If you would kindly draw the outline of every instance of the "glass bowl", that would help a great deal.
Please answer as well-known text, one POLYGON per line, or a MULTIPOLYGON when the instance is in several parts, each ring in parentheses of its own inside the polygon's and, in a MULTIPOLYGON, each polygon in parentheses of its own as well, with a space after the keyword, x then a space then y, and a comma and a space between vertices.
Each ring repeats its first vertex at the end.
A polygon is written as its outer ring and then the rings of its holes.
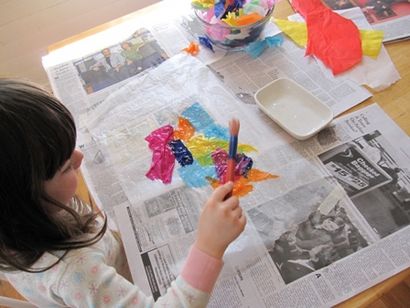
POLYGON ((257 40, 260 35, 269 21, 273 12, 274 7, 272 7, 261 20, 251 24, 242 26, 231 26, 222 22, 220 23, 210 23, 205 19, 206 12, 194 8, 195 15, 202 26, 204 34, 208 37, 213 44, 224 49, 242 49, 248 44, 257 40))

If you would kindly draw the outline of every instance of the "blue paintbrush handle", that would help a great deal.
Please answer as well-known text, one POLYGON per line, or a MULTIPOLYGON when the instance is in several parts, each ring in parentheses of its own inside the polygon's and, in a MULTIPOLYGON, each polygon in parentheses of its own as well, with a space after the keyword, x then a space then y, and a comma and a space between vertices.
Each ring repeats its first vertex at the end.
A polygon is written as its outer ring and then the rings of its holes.
POLYGON ((236 158, 238 142, 238 136, 232 136, 230 137, 229 148, 229 158, 233 158, 234 159, 236 158))

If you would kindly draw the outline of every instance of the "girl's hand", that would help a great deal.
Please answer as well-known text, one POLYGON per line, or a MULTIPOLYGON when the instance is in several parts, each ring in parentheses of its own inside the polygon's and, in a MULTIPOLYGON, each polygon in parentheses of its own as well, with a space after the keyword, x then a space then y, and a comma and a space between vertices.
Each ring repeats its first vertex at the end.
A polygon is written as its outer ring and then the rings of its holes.
POLYGON ((224 200, 227 194, 231 192, 233 188, 233 182, 229 182, 216 189, 206 203, 203 209, 199 220, 197 238, 195 243, 196 247, 209 255, 219 259, 221 259, 226 249, 231 242, 236 239, 243 230, 246 224, 246 217, 242 212, 238 198, 234 196, 226 200, 224 200))

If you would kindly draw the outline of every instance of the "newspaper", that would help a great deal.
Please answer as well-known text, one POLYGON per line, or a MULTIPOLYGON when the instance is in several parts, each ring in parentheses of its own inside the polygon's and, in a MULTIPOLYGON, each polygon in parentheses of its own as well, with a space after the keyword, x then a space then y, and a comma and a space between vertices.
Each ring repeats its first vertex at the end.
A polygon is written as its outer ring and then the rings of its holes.
POLYGON ((321 101, 330 107, 335 116, 347 110, 363 101, 371 96, 368 91, 348 78, 344 77, 335 78, 325 72, 313 58, 305 57, 304 50, 300 48, 287 38, 285 38, 282 46, 276 48, 262 54, 259 58, 253 59, 246 54, 240 53, 231 53, 209 65, 226 87, 230 89, 237 98, 246 104, 256 104, 254 95, 258 89, 279 78, 283 77, 290 78, 308 90, 321 101))
MULTIPOLYGON (((43 64, 46 70, 53 90, 62 102, 63 101, 73 114, 77 116, 83 113, 90 111, 109 95, 138 75, 144 74, 150 69, 157 66, 176 52, 163 42, 159 43, 158 39, 154 35, 159 37, 158 31, 168 31, 158 27, 149 29, 145 28, 138 28, 129 36, 111 45, 106 45, 92 53, 84 54, 77 58, 66 60, 62 63, 54 64, 53 58, 53 54, 43 58, 43 64)), ((180 39, 184 39, 181 34, 180 39)))
POLYGON ((332 10, 340 10, 349 9, 354 7, 358 7, 361 9, 367 20, 375 30, 380 30, 385 33, 384 42, 408 38, 410 35, 410 3, 406 1, 376 0, 362 0, 358 1, 336 0, 323 0, 332 10))
MULTIPOLYGON (((379 54, 376 59, 367 56, 363 56, 361 63, 357 65, 353 68, 335 77, 337 80, 341 76, 362 85, 366 85, 376 91, 380 91, 385 89, 401 78, 393 63, 385 47, 382 46, 379 54)), ((353 21, 360 30, 371 30, 372 28, 366 19, 362 11, 358 8, 353 8, 344 10, 338 11, 340 15, 353 21)), ((316 61, 320 66, 325 75, 333 75, 331 70, 324 65, 321 61, 317 60, 316 61)), ((288 17, 289 20, 296 21, 303 21, 303 17, 297 13, 288 17)))
MULTIPOLYGON (((43 58, 43 64, 47 72, 54 93, 73 112, 79 133, 77 146, 81 148, 85 155, 84 167, 82 171, 96 202, 102 206, 109 216, 113 216, 113 207, 118 204, 130 202, 113 168, 116 163, 96 141, 89 131, 89 119, 109 111, 108 107, 97 108, 105 99, 134 80, 145 80, 146 87, 151 82, 149 72, 175 54, 180 54, 182 49, 194 36, 198 29, 191 15, 187 14, 161 24, 144 23, 144 27, 138 28, 139 23, 132 23, 105 31, 101 36, 96 35, 63 48, 43 58), (109 65, 103 52, 107 53, 107 48, 120 64, 118 71, 109 65), (135 56, 134 61, 126 61, 126 43, 137 49, 133 54, 132 49, 129 56, 135 56), (145 57, 143 52, 145 40, 155 52, 145 57)), ((304 58, 291 42, 286 41, 280 49, 267 51, 258 59, 254 60, 244 53, 234 53, 223 58, 224 52, 215 53, 202 51, 203 55, 199 60, 210 65, 212 69, 244 104, 254 104, 253 93, 259 87, 281 76, 286 76, 293 79, 310 90, 320 99, 328 104, 336 115, 359 103, 371 95, 368 91, 348 80, 336 80, 331 76, 326 77, 316 63, 312 62, 307 71, 305 66, 310 60, 304 58), (255 71, 261 72, 262 67, 265 73, 256 75, 255 71)), ((142 134, 146 133, 145 137, 154 124, 145 121, 140 124, 142 134)), ((277 30, 269 28, 267 34, 276 34, 277 30)), ((116 147, 120 149, 123 143, 119 143, 116 147)), ((256 105, 249 107, 257 110, 256 105)), ((148 19, 148 13, 143 15, 148 19)), ((117 227, 112 223, 111 228, 117 227)), ((143 147, 145 143, 137 146, 143 147)))
MULTIPOLYGON (((240 142, 249 143, 259 151, 251 155, 257 168, 279 175, 278 179, 265 181, 255 184, 253 192, 241 198, 241 204, 248 218, 248 223, 244 232, 228 249, 224 257, 225 265, 210 300, 209 307, 274 307, 330 306, 347 298, 410 266, 409 226, 410 178, 410 140, 376 104, 334 121, 329 127, 307 141, 295 141, 252 105, 244 104, 227 91, 210 70, 192 57, 178 56, 170 59, 145 75, 131 81, 109 97, 84 119, 94 144, 85 146, 85 155, 98 157, 96 167, 111 161, 110 172, 116 176, 124 198, 122 203, 115 208, 115 214, 124 243, 134 282, 146 293, 158 298, 178 275, 190 246, 194 242, 196 226, 202 205, 211 192, 210 186, 193 188, 186 184, 176 170, 173 175, 172 183, 167 185, 145 178, 151 159, 151 154, 144 139, 151 131, 168 123, 175 125, 179 114, 196 101, 218 124, 223 125, 233 116, 241 119, 240 142)), ((97 194, 106 194, 96 185, 97 194)))
POLYGON ((408 140, 376 105, 338 121, 314 138, 303 142, 296 142, 253 105, 253 93, 257 88, 281 76, 288 76, 309 89, 338 114, 370 96, 367 91, 348 80, 335 80, 325 75, 314 63, 307 68, 308 62, 290 42, 285 42, 281 48, 267 52, 254 61, 240 53, 232 54, 220 61, 222 54, 205 53, 199 60, 209 64, 209 68, 189 56, 177 55, 190 39, 184 31, 193 24, 185 24, 183 29, 173 22, 152 25, 131 23, 93 41, 94 51, 81 51, 82 42, 67 47, 62 54, 54 53, 43 60, 54 92, 74 114, 79 132, 77 145, 83 150, 85 158, 82 170, 92 195, 108 214, 111 228, 120 227, 134 280, 143 291, 158 298, 178 274, 195 236, 196 225, 202 205, 211 192, 211 187, 190 188, 176 171, 169 186, 145 178, 151 159, 151 154, 144 139, 153 130, 166 124, 175 124, 180 113, 196 101, 217 124, 226 126, 228 118, 235 116, 241 119, 241 139, 258 149, 253 162, 263 170, 279 175, 279 179, 257 183, 252 193, 240 200, 249 218, 246 230, 230 247, 225 257, 225 266, 211 299, 210 306, 273 306, 330 305, 350 296, 394 274, 409 265, 409 247, 405 240, 409 233, 408 212, 402 213, 409 201, 409 168, 404 157, 409 155, 408 140), (145 39, 156 52, 152 58, 136 53, 135 65, 124 60, 122 67, 105 59, 106 48, 126 59, 122 42, 142 47, 145 39), (387 209, 371 210, 381 195, 385 195, 387 209), (105 78, 98 78, 94 70, 105 73, 105 78), (380 158, 375 153, 375 148, 381 151, 380 158), (386 140, 395 140, 393 146, 386 140), (388 210, 393 213, 386 219, 388 210), (251 68, 260 75, 252 74, 251 68))

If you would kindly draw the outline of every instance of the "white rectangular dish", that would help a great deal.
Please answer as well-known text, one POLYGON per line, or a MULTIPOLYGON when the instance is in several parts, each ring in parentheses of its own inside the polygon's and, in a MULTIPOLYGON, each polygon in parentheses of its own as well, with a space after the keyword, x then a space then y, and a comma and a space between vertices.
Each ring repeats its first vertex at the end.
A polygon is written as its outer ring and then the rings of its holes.
POLYGON ((284 78, 280 78, 266 85, 255 93, 255 99, 260 109, 291 135, 300 140, 307 139, 315 134, 332 121, 333 117, 333 112, 329 107, 320 101, 305 89, 290 79, 284 78))

